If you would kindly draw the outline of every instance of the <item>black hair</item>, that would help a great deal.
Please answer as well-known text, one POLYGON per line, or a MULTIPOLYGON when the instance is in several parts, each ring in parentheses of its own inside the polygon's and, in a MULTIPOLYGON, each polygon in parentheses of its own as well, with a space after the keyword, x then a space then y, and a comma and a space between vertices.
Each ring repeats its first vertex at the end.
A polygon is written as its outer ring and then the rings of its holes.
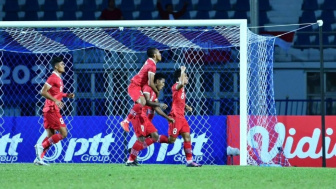
POLYGON ((160 80, 165 79, 165 75, 162 73, 156 73, 154 77, 154 83, 158 80, 160 80))
POLYGON ((54 56, 56 57, 53 57, 50 63, 52 67, 52 69, 55 69, 56 64, 57 64, 63 61, 64 60, 60 57, 54 56))
POLYGON ((154 54, 156 53, 157 49, 158 48, 156 48, 151 47, 147 49, 147 56, 151 58, 154 58, 154 54))
POLYGON ((175 69, 174 76, 175 80, 178 81, 179 81, 179 77, 181 76, 181 69, 180 68, 176 70, 175 69))

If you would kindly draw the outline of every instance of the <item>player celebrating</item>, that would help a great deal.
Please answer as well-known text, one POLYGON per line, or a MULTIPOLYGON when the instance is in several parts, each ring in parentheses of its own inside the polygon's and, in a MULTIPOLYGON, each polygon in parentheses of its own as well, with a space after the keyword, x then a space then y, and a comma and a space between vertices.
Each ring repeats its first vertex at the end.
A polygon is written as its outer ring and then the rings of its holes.
POLYGON ((43 87, 41 91, 41 95, 46 98, 45 104, 43 109, 44 119, 44 127, 47 133, 47 137, 43 140, 42 144, 35 144, 36 158, 33 164, 40 165, 48 165, 42 161, 44 155, 51 145, 58 143, 62 139, 66 138, 67 134, 67 129, 63 119, 60 113, 60 111, 64 106, 63 102, 61 101, 63 97, 74 98, 75 95, 72 93, 67 94, 63 92, 64 85, 61 76, 65 71, 65 65, 61 57, 54 57, 51 61, 51 65, 53 69, 52 73, 47 80, 43 87), (60 133, 56 133, 57 130, 60 133))
POLYGON ((154 83, 154 78, 156 70, 156 63, 160 61, 161 61, 162 58, 159 50, 155 48, 148 48, 147 53, 148 58, 143 66, 140 70, 138 74, 134 76, 131 80, 131 82, 128 88, 128 93, 134 102, 135 103, 129 114, 125 120, 120 123, 123 129, 127 132, 129 132, 129 122, 138 115, 141 115, 142 109, 145 104, 146 106, 146 101, 143 95, 142 88, 145 85, 149 85, 157 95, 159 92, 154 83))
MULTIPOLYGON (((175 123, 169 123, 169 127, 168 134, 169 134, 168 143, 174 143, 176 139, 179 135, 182 135, 184 142, 184 149, 186 157, 187 163, 187 167, 199 167, 203 166, 192 161, 192 152, 190 132, 190 128, 186 119, 185 118, 185 109, 188 111, 192 111, 192 108, 185 103, 186 97, 184 86, 188 83, 188 78, 185 72, 186 68, 185 66, 181 66, 181 68, 175 71, 174 76, 177 82, 172 87, 172 96, 173 100, 172 105, 172 109, 169 115, 174 119, 175 119, 175 123)), ((161 137, 162 142, 164 142, 164 138, 161 137)))
MULTIPOLYGON (((174 122, 174 119, 168 116, 161 110, 160 105, 158 101, 157 96, 153 89, 146 84, 143 88, 143 93, 145 97, 146 101, 146 106, 143 107, 142 112, 140 119, 140 125, 137 121, 131 120, 133 126, 137 137, 137 141, 134 144, 130 152, 129 160, 126 162, 126 166, 137 166, 136 158, 139 152, 140 151, 146 148, 152 144, 156 142, 160 142, 167 143, 167 140, 162 140, 160 138, 167 139, 167 136, 158 135, 157 129, 155 127, 151 122, 154 116, 154 110, 160 115, 166 118, 170 122, 174 122)), ((154 83, 159 92, 161 91, 165 85, 165 78, 163 74, 157 73, 154 77, 154 83)), ((165 109, 168 105, 164 105, 163 108, 165 109)))

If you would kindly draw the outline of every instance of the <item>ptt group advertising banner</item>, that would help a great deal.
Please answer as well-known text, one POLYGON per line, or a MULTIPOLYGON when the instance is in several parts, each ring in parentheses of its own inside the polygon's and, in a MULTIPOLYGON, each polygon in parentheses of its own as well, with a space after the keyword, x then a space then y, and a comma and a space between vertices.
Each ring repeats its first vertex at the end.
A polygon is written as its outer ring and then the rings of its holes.
MULTIPOLYGON (((277 116, 278 122, 273 126, 278 128, 276 129, 286 132, 279 132, 278 139, 281 138, 280 141, 284 141, 282 145, 284 147, 283 151, 292 166, 305 167, 322 167, 322 149, 321 116, 277 116)), ((336 116, 326 116, 325 129, 326 161, 327 167, 336 167, 336 135, 333 130, 336 128, 336 116)), ((228 146, 239 146, 239 123, 239 116, 228 116, 228 122, 227 126, 228 130, 228 146)), ((271 136, 266 129, 264 133, 259 133, 266 138, 271 136)), ((239 164, 239 158, 234 158, 234 164, 239 164)), ((268 148, 269 152, 273 149, 268 148)), ((262 143, 262 145, 271 145, 262 143)))
MULTIPOLYGON (((48 162, 90 163, 124 163, 129 154, 127 149, 132 146, 136 139, 132 131, 128 134, 123 132, 119 124, 122 119, 121 117, 114 117, 110 119, 104 116, 77 116, 70 119, 65 117, 65 120, 71 120, 71 124, 67 123, 69 131, 67 138, 53 146, 43 159, 48 162), (106 122, 111 122, 110 127, 107 126, 106 122)), ((0 131, 2 135, 0 138, 0 163, 26 163, 33 162, 36 156, 34 146, 37 143, 41 143, 46 135, 43 128, 41 127, 42 119, 38 117, 4 117, 3 131, 0 131)), ((195 162, 210 164, 217 164, 222 165, 226 164, 226 144, 227 139, 225 134, 226 130, 226 116, 207 116, 207 120, 194 116, 190 116, 187 118, 192 129, 191 136, 193 152, 193 157, 195 162), (203 129, 195 129, 198 123, 209 125, 203 129)), ((161 144, 157 143, 142 151, 138 157, 138 161, 143 161, 143 163, 181 164, 185 163, 185 156, 183 148, 183 138, 178 138, 174 144, 161 144)), ((152 123, 157 127, 159 134, 167 135, 168 125, 167 121, 160 116, 156 116, 152 123)))

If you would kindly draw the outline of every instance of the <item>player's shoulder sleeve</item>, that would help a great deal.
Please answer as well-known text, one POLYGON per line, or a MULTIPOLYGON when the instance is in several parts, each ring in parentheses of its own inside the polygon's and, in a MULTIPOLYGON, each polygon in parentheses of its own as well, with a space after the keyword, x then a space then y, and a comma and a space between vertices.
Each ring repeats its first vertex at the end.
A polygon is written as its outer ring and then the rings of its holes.
POLYGON ((172 87, 172 91, 178 91, 177 87, 179 83, 175 83, 172 87))
POLYGON ((148 72, 150 72, 155 74, 156 72, 156 65, 153 61, 149 59, 148 62, 149 60, 148 65, 148 72))
POLYGON ((56 79, 53 73, 52 75, 49 76, 46 82, 46 84, 50 86, 50 87, 53 86, 56 82, 57 77, 56 79))

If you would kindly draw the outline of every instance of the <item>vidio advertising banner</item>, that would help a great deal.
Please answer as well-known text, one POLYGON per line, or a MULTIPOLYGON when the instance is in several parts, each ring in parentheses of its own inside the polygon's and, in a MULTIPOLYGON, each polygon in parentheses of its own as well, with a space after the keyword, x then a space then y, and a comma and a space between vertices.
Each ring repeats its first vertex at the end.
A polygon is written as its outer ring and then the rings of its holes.
MULTIPOLYGON (((291 166, 306 167, 322 167, 322 149, 321 116, 277 116, 278 121, 274 126, 275 130, 277 130, 278 136, 275 142, 283 141, 283 150, 284 154, 288 159, 291 166)), ((326 159, 327 167, 336 167, 336 136, 335 132, 336 120, 336 116, 326 116, 326 132, 325 130, 326 159)), ((237 123, 239 120, 239 116, 228 116, 228 122, 227 126, 228 130, 228 146, 239 146, 239 127, 237 123)), ((264 157, 269 157, 264 161, 274 158, 270 155, 272 154, 276 155, 276 153, 271 153, 275 148, 270 146, 269 141, 263 141, 258 145, 267 146, 263 148, 262 154, 268 154, 264 157)), ((270 138, 271 133, 266 129, 259 129, 258 132, 251 132, 260 134, 262 138, 270 138)), ((233 163, 239 165, 239 158, 235 157, 233 163)), ((250 138, 254 135, 248 134, 250 138)))

